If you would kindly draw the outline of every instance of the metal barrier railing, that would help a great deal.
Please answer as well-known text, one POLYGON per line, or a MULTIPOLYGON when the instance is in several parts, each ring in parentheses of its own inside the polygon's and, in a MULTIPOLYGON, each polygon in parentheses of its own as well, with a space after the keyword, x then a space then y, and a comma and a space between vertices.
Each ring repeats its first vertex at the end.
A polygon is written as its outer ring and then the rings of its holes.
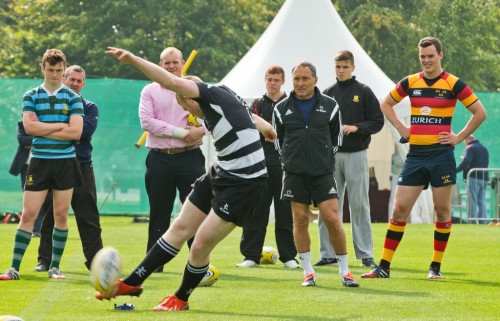
POLYGON ((467 221, 470 223, 474 223, 478 224, 500 219, 500 168, 474 168, 469 171, 467 175, 466 186, 466 197, 467 221), (490 201, 491 205, 490 210, 492 215, 488 215, 485 195, 488 193, 488 187, 491 187, 490 196, 490 201))

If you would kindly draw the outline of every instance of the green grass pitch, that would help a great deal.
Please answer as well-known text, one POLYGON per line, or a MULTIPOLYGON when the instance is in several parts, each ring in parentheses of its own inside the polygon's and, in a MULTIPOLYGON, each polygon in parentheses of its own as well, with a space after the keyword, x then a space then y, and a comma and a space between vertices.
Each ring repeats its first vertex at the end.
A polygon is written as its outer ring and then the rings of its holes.
MULTIPOLYGON (((74 217, 70 217, 70 235, 61 265, 67 279, 61 281, 49 280, 46 273, 31 272, 35 266, 39 239, 33 239, 21 265, 21 281, 0 281, 0 315, 20 315, 25 321, 44 320, 56 321, 83 320, 204 320, 384 320, 500 320, 500 226, 454 224, 442 267, 443 280, 426 280, 427 272, 432 255, 433 224, 409 224, 393 261, 390 279, 361 279, 359 275, 369 270, 359 266, 360 262, 354 258, 349 224, 344 225, 348 239, 349 258, 351 271, 361 284, 360 288, 346 288, 341 285, 337 267, 317 267, 317 287, 304 288, 300 286, 303 276, 302 269, 286 270, 281 263, 246 269, 234 267, 243 259, 239 252, 240 227, 238 228, 213 251, 211 261, 220 271, 220 280, 211 287, 197 289, 190 298, 190 310, 179 312, 156 312, 151 310, 164 297, 173 293, 178 287, 187 258, 187 247, 165 267, 165 272, 153 274, 144 284, 144 292, 140 298, 120 297, 111 301, 99 301, 94 298, 94 291, 89 281, 89 274, 83 263, 84 259, 74 217), (134 303, 135 311, 114 311, 114 304, 134 303)), ((132 217, 113 217, 103 216, 102 221, 104 245, 119 249, 122 259, 124 277, 143 259, 146 246, 147 224, 132 223, 132 217)), ((0 270, 10 267, 16 225, 0 223, 0 270)), ((375 248, 375 261, 379 260, 387 223, 373 224, 375 248)), ((317 261, 319 254, 316 224, 311 224, 312 260, 317 261)), ((269 225, 265 245, 275 246, 273 225, 269 225)))

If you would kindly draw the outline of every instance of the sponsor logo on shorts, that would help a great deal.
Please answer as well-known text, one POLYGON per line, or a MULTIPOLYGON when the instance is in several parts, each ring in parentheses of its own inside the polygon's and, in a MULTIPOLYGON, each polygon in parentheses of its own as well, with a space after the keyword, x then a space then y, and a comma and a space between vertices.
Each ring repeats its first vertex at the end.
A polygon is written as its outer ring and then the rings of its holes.
POLYGON ((448 173, 447 175, 445 175, 441 176, 442 182, 444 184, 451 183, 450 176, 448 173))
POLYGON ((24 184, 29 185, 33 185, 34 183, 34 179, 32 175, 28 175, 27 180, 26 178, 26 183, 24 184))
POLYGON ((225 205, 219 208, 220 210, 221 211, 226 214, 228 215, 230 214, 229 210, 228 206, 229 207, 228 203, 225 203, 227 204, 223 204, 225 205))
POLYGON ((333 194, 337 193, 336 189, 333 187, 332 187, 328 193, 329 194, 333 194))
POLYGON ((283 196, 286 197, 294 198, 293 197, 295 196, 293 195, 291 190, 286 190, 286 191, 283 196))

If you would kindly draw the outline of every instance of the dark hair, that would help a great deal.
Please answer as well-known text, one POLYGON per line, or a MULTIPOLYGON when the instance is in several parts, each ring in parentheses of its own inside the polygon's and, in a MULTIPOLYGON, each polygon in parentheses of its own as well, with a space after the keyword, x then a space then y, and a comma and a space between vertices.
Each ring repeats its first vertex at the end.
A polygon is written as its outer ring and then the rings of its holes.
POLYGON ((338 61, 350 61, 353 66, 354 64, 354 58, 353 53, 347 50, 340 50, 336 55, 334 60, 337 62, 338 61))
POLYGON ((301 67, 306 67, 310 69, 312 74, 313 78, 317 78, 316 68, 312 63, 305 61, 303 61, 301 62, 292 68, 292 73, 294 72, 296 68, 301 67))
POLYGON ((442 45, 440 41, 436 38, 432 37, 425 37, 420 40, 418 45, 420 46, 418 47, 425 48, 434 45, 437 51, 437 53, 440 53, 442 50, 442 45))
POLYGON ((46 62, 47 62, 52 66, 56 65, 58 63, 62 62, 65 67, 66 65, 66 58, 63 52, 58 49, 47 49, 42 58, 42 67, 44 67, 46 62))

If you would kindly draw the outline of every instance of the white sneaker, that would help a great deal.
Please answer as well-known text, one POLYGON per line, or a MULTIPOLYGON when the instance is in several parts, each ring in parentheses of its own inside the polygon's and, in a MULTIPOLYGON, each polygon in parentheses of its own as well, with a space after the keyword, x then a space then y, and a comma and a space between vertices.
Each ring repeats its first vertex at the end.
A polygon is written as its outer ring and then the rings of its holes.
POLYGON ((300 266, 297 262, 296 260, 290 260, 284 263, 284 268, 293 269, 300 268, 300 266))
POLYGON ((251 260, 246 260, 241 263, 237 264, 236 263, 236 267, 245 268, 253 267, 257 267, 260 265, 255 262, 251 260))
POLYGON ((59 279, 64 279, 66 278, 63 274, 58 268, 53 267, 49 269, 48 274, 49 278, 54 279, 61 280, 59 279))

